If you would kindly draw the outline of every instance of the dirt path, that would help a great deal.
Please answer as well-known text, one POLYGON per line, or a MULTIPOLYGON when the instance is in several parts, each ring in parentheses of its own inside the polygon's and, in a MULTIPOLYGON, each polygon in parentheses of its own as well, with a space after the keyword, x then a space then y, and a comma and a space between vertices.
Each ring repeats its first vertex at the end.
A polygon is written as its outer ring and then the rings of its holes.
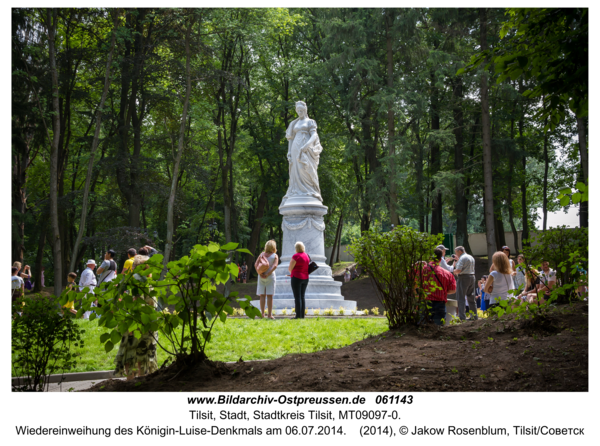
POLYGON ((106 381, 95 386, 91 391, 305 391, 588 391, 588 306, 586 301, 569 306, 562 306, 555 308, 543 325, 528 328, 522 321, 509 320, 482 320, 441 328, 430 326, 420 329, 413 327, 402 330, 387 332, 340 349, 307 354, 293 354, 276 360, 231 364, 215 363, 210 367, 205 365, 179 374, 174 369, 165 369, 136 382, 106 381))

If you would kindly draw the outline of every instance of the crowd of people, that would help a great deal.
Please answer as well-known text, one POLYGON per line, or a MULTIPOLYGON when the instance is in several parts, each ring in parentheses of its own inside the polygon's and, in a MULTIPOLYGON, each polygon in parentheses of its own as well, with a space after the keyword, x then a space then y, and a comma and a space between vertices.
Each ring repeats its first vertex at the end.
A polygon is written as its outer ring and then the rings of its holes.
MULTIPOLYGON (((446 304, 449 294, 455 294, 457 305, 457 315, 460 320, 478 320, 478 309, 485 311, 498 306, 501 300, 515 299, 518 303, 531 304, 540 304, 546 302, 551 296, 551 292, 557 283, 556 271, 552 270, 548 261, 543 261, 540 270, 526 264, 524 256, 518 255, 515 264, 508 246, 503 246, 502 250, 493 254, 489 273, 476 282, 474 257, 466 253, 465 248, 461 246, 456 247, 452 256, 446 257, 447 248, 441 244, 434 250, 434 260, 423 267, 423 281, 426 298, 429 302, 429 312, 434 323, 442 325, 446 317, 446 304), (430 283, 436 283, 433 288, 430 283)), ((578 290, 580 297, 587 298, 587 287, 581 285, 578 290)))
MULTIPOLYGON (((447 317, 446 306, 448 295, 455 295, 457 303, 457 316, 461 321, 478 319, 478 309, 489 310, 499 305, 500 301, 514 298, 527 304, 542 303, 548 299, 557 282, 556 272, 550 268, 548 260, 542 263, 541 271, 527 265, 522 255, 517 256, 516 263, 511 259, 509 247, 505 246, 493 255, 489 273, 477 281, 475 275, 475 259, 461 246, 456 247, 452 256, 446 256, 447 248, 440 244, 434 251, 433 260, 429 262, 419 262, 422 279, 414 287, 422 286, 428 303, 427 313, 435 324, 442 325, 447 317)), ((148 332, 137 338, 131 332, 123 335, 115 360, 115 375, 129 378, 150 373, 157 369, 156 346, 158 333, 148 332)), ((276 287, 276 271, 279 264, 276 241, 269 239, 254 265, 259 276, 257 282, 257 294, 260 298, 260 310, 263 318, 273 319, 273 297, 276 287)), ((288 269, 295 305, 295 319, 305 318, 305 295, 309 280, 309 274, 318 267, 306 252, 303 242, 297 242, 288 269)), ((96 272, 96 261, 89 258, 77 284, 77 275, 74 271, 68 274, 67 289, 78 289, 82 292, 86 287, 92 295, 96 286, 116 279, 118 269, 114 250, 109 248, 96 272)), ((31 269, 27 264, 23 269, 18 261, 12 266, 12 302, 23 296, 26 289, 32 290, 31 269)), ((147 261, 157 250, 147 245, 139 249, 129 248, 121 273, 126 274, 147 261)), ((63 313, 77 314, 73 300, 62 306, 63 313)), ((239 279, 246 284, 248 269, 244 261, 240 269, 239 279)), ((356 272, 346 268, 344 278, 347 283, 356 272)), ((157 306, 156 298, 147 298, 147 305, 157 306)), ((583 298, 587 291, 586 286, 581 286, 578 291, 583 298)), ((88 311, 82 316, 88 319, 92 311, 88 311)), ((97 299, 92 306, 99 306, 97 299)))

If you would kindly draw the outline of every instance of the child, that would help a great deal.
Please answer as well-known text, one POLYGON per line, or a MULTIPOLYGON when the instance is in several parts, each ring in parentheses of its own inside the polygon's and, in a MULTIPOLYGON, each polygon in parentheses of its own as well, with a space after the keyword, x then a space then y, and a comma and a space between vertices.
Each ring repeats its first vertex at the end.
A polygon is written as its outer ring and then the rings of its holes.
POLYGON ((351 275, 352 275, 349 269, 350 268, 346 268, 344 275, 344 278, 345 282, 349 282, 351 279, 351 275))
MULTIPOLYGON (((76 277, 77 279, 77 274, 73 272, 72 272, 68 274, 68 282, 66 286, 67 291, 75 290, 75 289, 77 285, 75 282, 76 277)), ((71 314, 77 314, 77 312, 74 308, 74 301, 69 301, 61 308, 65 308, 68 309, 71 314)), ((63 313, 64 315, 64 311, 63 309, 63 313)))

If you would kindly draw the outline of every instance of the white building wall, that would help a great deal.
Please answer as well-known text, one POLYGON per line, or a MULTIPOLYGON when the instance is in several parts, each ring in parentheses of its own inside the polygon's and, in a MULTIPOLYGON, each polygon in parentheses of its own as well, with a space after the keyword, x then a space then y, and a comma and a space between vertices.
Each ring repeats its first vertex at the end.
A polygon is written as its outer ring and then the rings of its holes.
MULTIPOLYGON (((487 256, 486 234, 484 233, 469 234, 469 242, 472 252, 468 253, 477 256, 487 256)), ((348 245, 341 245, 340 250, 340 261, 354 261, 353 257, 348 251, 348 245)), ((513 232, 505 232, 505 240, 510 249, 512 254, 516 253, 513 232)), ((327 258, 327 263, 329 263, 332 249, 330 246, 325 249, 325 254, 327 258)), ((522 231, 518 231, 518 237, 519 247, 522 247, 522 231)), ((456 237, 454 237, 454 246, 456 246, 456 237)))

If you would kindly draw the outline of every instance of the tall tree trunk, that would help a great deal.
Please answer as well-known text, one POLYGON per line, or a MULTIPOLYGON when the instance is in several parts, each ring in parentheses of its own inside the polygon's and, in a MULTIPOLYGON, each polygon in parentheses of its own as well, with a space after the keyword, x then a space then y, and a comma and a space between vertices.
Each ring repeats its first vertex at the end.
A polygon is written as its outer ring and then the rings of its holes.
POLYGON ((62 291, 62 282, 63 276, 60 231, 58 219, 58 155, 60 135, 60 115, 58 74, 56 60, 55 37, 58 19, 58 9, 47 8, 47 23, 49 54, 50 67, 52 82, 53 129, 53 137, 51 145, 50 164, 50 221, 52 232, 51 244, 53 251, 54 277, 54 295, 59 296, 62 291))
POLYGON ((456 242, 458 246, 463 246, 467 249, 468 243, 467 216, 467 203, 465 199, 465 192, 463 174, 464 165, 463 156, 464 145, 463 141, 464 129, 464 121, 462 105, 463 92, 462 77, 456 77, 453 90, 454 102, 453 112, 454 118, 454 134, 456 142, 455 149, 455 170, 460 175, 457 181, 456 188, 456 196, 455 209, 457 222, 456 233, 456 242))
POLYGON ((262 219, 264 215, 265 206, 267 201, 267 194, 264 188, 261 192, 257 205, 256 213, 254 219, 254 223, 248 247, 248 250, 253 254, 246 254, 246 257, 245 257, 248 268, 248 274, 250 278, 250 275, 254 269, 254 262, 256 250, 259 242, 260 234, 262 223, 262 219))
POLYGON ((416 194, 418 202, 417 205, 418 210, 419 232, 426 232, 424 204, 425 201, 423 191, 423 163, 424 165, 423 147, 419 133, 419 122, 417 122, 414 129, 414 133, 417 139, 417 159, 415 168, 416 172, 416 194))
POLYGON ((42 280, 43 254, 45 246, 46 238, 47 224, 47 220, 43 218, 43 222, 41 227, 37 253, 35 262, 34 271, 34 286, 33 291, 37 293, 42 290, 42 280))
POLYGON ((12 244, 12 262, 17 261, 23 263, 24 255, 25 223, 26 203, 27 197, 26 190, 27 176, 26 171, 30 160, 29 155, 29 149, 25 147, 13 155, 13 171, 12 178, 13 182, 12 197, 12 206, 13 216, 12 221, 13 225, 12 244))
MULTIPOLYGON (((389 168, 389 189, 390 191, 389 202, 390 223, 397 227, 399 221, 396 209, 398 199, 397 196, 396 173, 395 146, 395 118, 393 108, 393 100, 390 99, 388 103, 387 119, 388 129, 388 146, 389 168)), ((388 95, 394 99, 393 90, 393 51, 391 25, 392 27, 393 16, 391 11, 386 10, 385 22, 386 30, 387 60, 387 86, 389 90, 388 95)))
POLYGON ((495 221, 494 219, 495 228, 494 226, 495 231, 496 241, 496 249, 500 251, 501 247, 506 245, 504 225, 501 211, 500 206, 495 206, 498 212, 495 216, 495 221))
MULTIPOLYGON (((588 159, 587 136, 587 127, 585 118, 577 118, 578 133, 580 157, 581 169, 583 176, 583 183, 587 185, 589 184, 588 175, 588 159)), ((588 202, 581 201, 580 204, 580 210, 579 214, 580 220, 580 227, 588 227, 588 202)))
POLYGON ((340 261, 341 240, 343 225, 343 211, 340 217, 340 221, 338 229, 337 240, 337 242, 336 259, 334 263, 339 263, 340 261))
POLYGON ((163 262, 165 267, 161 273, 161 281, 166 273, 166 266, 170 260, 171 254, 173 247, 174 223, 174 206, 177 189, 177 185, 179 178, 179 172, 181 159, 184 146, 187 117, 191 92, 191 84, 190 61, 191 56, 190 47, 190 36, 194 21, 192 16, 189 20, 185 35, 185 43, 186 65, 185 71, 186 79, 186 89, 180 127, 177 153, 174 162, 171 188, 168 202, 167 219, 167 235, 164 253, 164 257, 163 262))
MULTIPOLYGON (((483 152, 484 184, 484 207, 486 227, 486 241, 489 267, 492 263, 492 257, 495 251, 494 211, 493 192, 492 161, 491 138, 491 130, 489 108, 488 89, 487 74, 484 69, 481 76, 481 86, 482 126, 483 152)), ((480 46, 482 51, 487 50, 487 12, 485 8, 480 8, 480 46)))
POLYGON ((332 248, 329 261, 329 266, 333 268, 336 251, 341 234, 341 229, 343 218, 343 212, 341 212, 337 227, 333 245, 332 244, 332 248))
MULTIPOLYGON (((545 130, 544 139, 543 151, 544 163, 543 191, 543 204, 542 208, 543 212, 543 231, 546 231, 547 227, 548 205, 548 177, 549 165, 548 142, 548 132, 545 130)), ((544 127, 547 125, 548 117, 544 123, 544 127)))
POLYGON ((88 204, 95 154, 98 146, 101 127, 102 113, 110 85, 110 77, 112 61, 116 39, 116 30, 118 26, 118 20, 119 10, 113 12, 113 29, 110 47, 106 65, 104 86, 95 121, 95 131, 92 143, 86 178, 82 203, 82 208, 78 234, 75 242, 73 248, 69 270, 75 272, 79 248, 85 231, 88 204))
MULTIPOLYGON (((511 150, 509 157, 508 182, 508 191, 507 200, 509 216, 509 221, 513 235, 514 244, 515 250, 515 254, 518 255, 519 253, 518 232, 515 225, 514 220, 514 214, 512 193, 513 185, 513 172, 514 160, 513 151, 511 150)), ((511 140, 515 141, 514 140, 514 123, 515 125, 514 118, 511 121, 511 140)))
MULTIPOLYGON (((443 219, 442 210, 443 206, 441 190, 437 189, 434 181, 431 182, 432 202, 431 227, 431 234, 436 234, 443 233, 443 219)), ((440 130, 439 101, 439 92, 435 84, 434 72, 432 71, 430 75, 432 92, 431 95, 431 130, 435 132, 440 130)), ((441 165, 441 158, 440 147, 437 142, 431 142, 431 160, 430 169, 432 177, 439 172, 441 165)))

